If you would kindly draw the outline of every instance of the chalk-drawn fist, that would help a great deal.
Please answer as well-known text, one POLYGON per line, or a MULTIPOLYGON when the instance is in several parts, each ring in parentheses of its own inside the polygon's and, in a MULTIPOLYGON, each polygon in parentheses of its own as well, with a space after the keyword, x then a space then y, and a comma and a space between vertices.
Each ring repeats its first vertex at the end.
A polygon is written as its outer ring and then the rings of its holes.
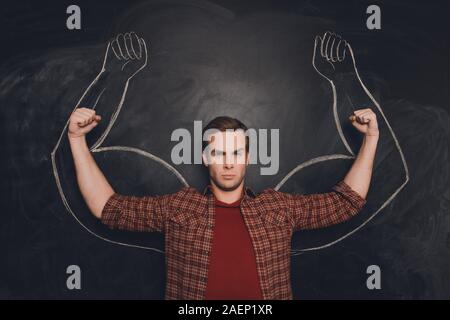
POLYGON ((87 108, 82 107, 80 108, 76 108, 71 115, 69 120, 68 133, 69 138, 76 138, 84 136, 92 130, 98 124, 101 119, 101 115, 96 115, 95 110, 87 108))
POLYGON ((147 65, 148 56, 146 43, 144 39, 139 37, 135 32, 130 32, 123 34, 119 34, 114 38, 109 41, 106 52, 102 71, 106 71, 116 75, 123 75, 129 80, 147 65))
POLYGON ((354 59, 351 47, 349 43, 338 35, 327 31, 322 37, 318 36, 315 37, 313 60, 313 66, 320 75, 329 81, 333 81, 337 74, 351 72, 354 70, 354 59))

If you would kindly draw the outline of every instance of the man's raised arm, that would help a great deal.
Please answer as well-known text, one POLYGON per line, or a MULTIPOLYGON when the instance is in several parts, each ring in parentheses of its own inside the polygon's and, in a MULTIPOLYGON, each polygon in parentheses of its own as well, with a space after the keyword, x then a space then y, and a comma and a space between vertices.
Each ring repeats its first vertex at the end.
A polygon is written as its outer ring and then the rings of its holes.
POLYGON ((100 120, 100 116, 96 115, 94 110, 85 108, 78 108, 72 114, 69 122, 68 137, 75 165, 77 180, 81 193, 91 212, 105 224, 112 229, 119 229, 133 231, 156 231, 163 232, 167 215, 171 212, 170 205, 174 197, 181 195, 182 191, 181 192, 159 196, 144 196, 140 197, 134 196, 122 195, 115 192, 96 163, 86 142, 86 134, 95 127, 100 120))
POLYGON ((362 144, 354 162, 351 168, 343 180, 334 187, 332 192, 327 193, 306 195, 289 194, 285 194, 290 214, 295 230, 306 229, 313 229, 325 227, 346 221, 359 212, 364 204, 368 191, 372 175, 373 166, 379 135, 376 116, 371 109, 363 109, 355 111, 350 120, 355 128, 364 135, 362 144))
POLYGON ((368 192, 373 170, 374 161, 379 137, 378 125, 375 113, 370 109, 363 109, 361 110, 356 110, 350 118, 350 120, 357 130, 364 134, 363 141, 355 160, 351 168, 345 177, 344 182, 360 195, 362 198, 366 198, 368 192))
POLYGON ((101 218, 101 214, 104 206, 107 201, 115 192, 96 163, 88 147, 86 140, 86 134, 93 129, 102 118, 94 112, 94 110, 86 108, 77 108, 72 114, 69 121, 68 136, 75 166, 77 181, 82 195, 89 209, 97 218, 101 218))

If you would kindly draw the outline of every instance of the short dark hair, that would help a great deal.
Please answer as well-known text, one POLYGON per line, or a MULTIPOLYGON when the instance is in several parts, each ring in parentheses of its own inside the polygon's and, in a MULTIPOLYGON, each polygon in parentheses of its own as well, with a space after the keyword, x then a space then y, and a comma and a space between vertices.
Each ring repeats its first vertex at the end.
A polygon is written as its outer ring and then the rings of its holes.
MULTIPOLYGON (((225 116, 219 116, 210 121, 203 129, 202 134, 202 138, 206 131, 210 129, 216 129, 220 131, 224 132, 228 129, 232 130, 236 130, 240 129, 244 131, 245 134, 248 129, 247 126, 237 119, 231 117, 225 116)), ((202 149, 203 152, 208 145, 210 141, 202 141, 202 149)), ((249 150, 249 138, 246 134, 246 152, 250 151, 249 150)))

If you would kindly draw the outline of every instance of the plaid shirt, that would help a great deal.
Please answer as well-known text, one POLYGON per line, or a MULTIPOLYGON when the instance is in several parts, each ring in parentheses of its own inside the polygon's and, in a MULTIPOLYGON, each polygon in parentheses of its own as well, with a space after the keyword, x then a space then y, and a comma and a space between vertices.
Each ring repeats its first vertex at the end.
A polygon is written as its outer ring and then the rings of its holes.
MULTIPOLYGON (((104 206, 101 219, 103 223, 112 228, 135 231, 156 231, 165 233, 165 247, 167 272, 166 299, 182 299, 197 300, 204 299, 208 276, 208 269, 213 237, 215 218, 214 197, 208 185, 202 195, 193 187, 185 187, 176 193, 159 196, 146 196, 140 197, 123 195, 116 193, 112 195, 104 206)), ((290 194, 268 189, 256 195, 247 187, 241 203, 241 210, 255 250, 257 270, 264 299, 292 299, 290 275, 290 262, 291 240, 293 232, 297 230, 321 228, 345 221, 357 213, 365 203, 365 200, 349 187, 345 182, 341 181, 329 193, 306 195, 290 194)))

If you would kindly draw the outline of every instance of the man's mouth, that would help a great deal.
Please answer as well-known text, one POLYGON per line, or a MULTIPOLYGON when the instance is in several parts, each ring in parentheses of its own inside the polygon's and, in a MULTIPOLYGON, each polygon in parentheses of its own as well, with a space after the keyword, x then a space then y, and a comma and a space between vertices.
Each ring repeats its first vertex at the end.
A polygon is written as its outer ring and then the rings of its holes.
POLYGON ((225 179, 232 179, 236 176, 233 174, 222 174, 222 177, 225 179))

